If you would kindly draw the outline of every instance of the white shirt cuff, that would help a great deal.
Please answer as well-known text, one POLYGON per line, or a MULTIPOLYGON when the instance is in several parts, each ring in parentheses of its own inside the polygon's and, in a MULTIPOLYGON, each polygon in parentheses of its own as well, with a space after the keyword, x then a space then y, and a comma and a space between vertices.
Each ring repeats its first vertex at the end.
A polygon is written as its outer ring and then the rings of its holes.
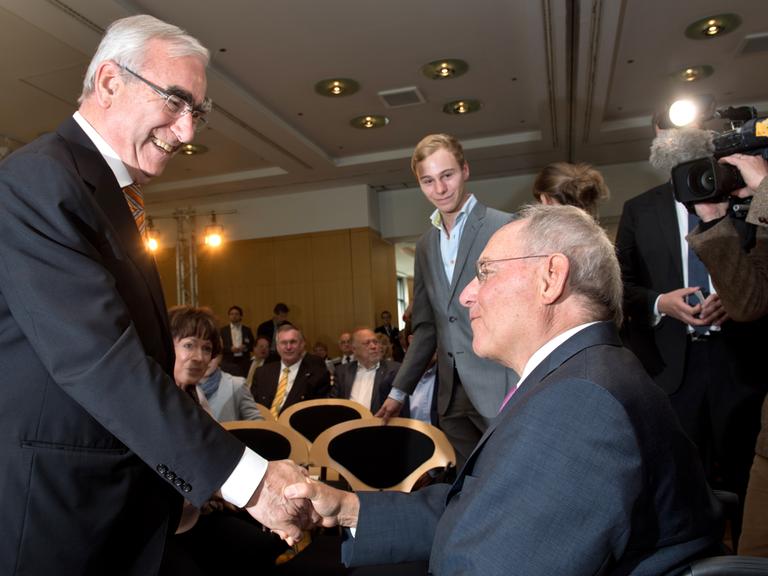
POLYGON ((658 307, 659 300, 662 295, 658 295, 654 303, 653 316, 651 325, 654 327, 659 324, 661 320, 665 315, 659 312, 658 307))
POLYGON ((246 448, 238 464, 228 478, 221 487, 221 493, 224 500, 240 508, 244 507, 248 502, 265 475, 267 469, 268 461, 263 458, 249 448, 246 448))
POLYGON ((403 404, 408 395, 407 393, 399 389, 392 387, 388 396, 388 397, 393 399, 403 404))

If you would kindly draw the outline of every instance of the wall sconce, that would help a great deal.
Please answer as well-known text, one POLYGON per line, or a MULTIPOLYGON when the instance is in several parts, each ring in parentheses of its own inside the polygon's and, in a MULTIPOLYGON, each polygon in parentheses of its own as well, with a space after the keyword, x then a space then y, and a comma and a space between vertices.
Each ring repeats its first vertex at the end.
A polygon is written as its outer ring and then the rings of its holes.
POLYGON ((223 241, 223 226, 216 223, 216 215, 215 211, 211 211, 211 223, 204 228, 204 244, 213 248, 219 247, 223 241))
POLYGON ((158 233, 154 228, 152 216, 147 216, 147 227, 145 237, 145 243, 147 250, 151 253, 155 254, 160 247, 158 233))

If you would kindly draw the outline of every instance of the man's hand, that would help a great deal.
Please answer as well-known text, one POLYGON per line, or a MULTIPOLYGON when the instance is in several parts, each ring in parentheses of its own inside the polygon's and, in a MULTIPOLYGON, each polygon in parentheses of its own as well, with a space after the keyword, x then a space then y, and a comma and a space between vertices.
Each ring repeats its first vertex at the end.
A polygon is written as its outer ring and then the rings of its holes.
POLYGON ((703 222, 709 222, 717 219, 722 218, 726 215, 728 207, 728 200, 724 202, 718 202, 714 203, 706 202, 702 202, 694 203, 693 206, 696 213, 703 222))
POLYGON ((734 154, 720 159, 720 162, 729 164, 734 166, 739 170, 748 189, 743 188, 733 194, 742 197, 751 196, 759 186, 763 179, 768 176, 768 163, 760 155, 756 156, 745 154, 734 154))
POLYGON ((728 315, 722 304, 720 297, 717 293, 712 293, 705 299, 699 318, 706 325, 715 325, 719 326, 729 319, 728 315))
POLYGON ((403 403, 397 401, 392 398, 388 397, 374 416, 378 418, 382 418, 385 424, 393 417, 397 417, 402 409, 403 403))
POLYGON ((325 527, 342 526, 356 528, 359 512, 359 499, 354 493, 342 491, 312 480, 299 483, 286 487, 284 494, 288 500, 303 499, 308 499, 319 516, 321 525, 325 527))
POLYGON ((700 288, 696 287, 688 287, 661 294, 658 300, 658 308, 659 312, 677 319, 689 325, 696 326, 702 326, 709 325, 709 322, 702 320, 696 316, 702 312, 702 304, 697 304, 692 306, 687 303, 686 297, 695 293, 700 288))
POLYGON ((263 525, 277 533, 291 545, 301 539, 303 529, 308 528, 315 524, 317 518, 313 518, 312 508, 306 500, 288 500, 282 495, 286 486, 307 481, 307 471, 288 460, 269 462, 264 478, 246 506, 246 510, 258 521, 263 525))

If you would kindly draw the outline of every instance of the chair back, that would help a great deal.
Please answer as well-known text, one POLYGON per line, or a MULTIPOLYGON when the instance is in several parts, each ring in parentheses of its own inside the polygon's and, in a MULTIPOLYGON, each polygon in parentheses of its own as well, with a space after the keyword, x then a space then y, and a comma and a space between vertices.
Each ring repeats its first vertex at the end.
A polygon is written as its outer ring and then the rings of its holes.
POLYGON ((221 423, 224 428, 234 435, 250 448, 267 460, 276 460, 289 459, 301 466, 307 465, 309 461, 309 454, 305 440, 296 432, 274 421, 265 420, 261 421, 243 420, 245 421, 230 421, 221 423))
POLYGON ((444 433, 435 427, 422 421, 406 418, 391 418, 386 426, 380 418, 368 418, 360 420, 354 420, 335 425, 319 435, 310 449, 310 461, 316 466, 330 467, 338 471, 354 490, 392 490, 409 492, 425 473, 436 468, 445 468, 455 465, 456 459, 454 450, 444 433))
POLYGON ((372 412, 354 400, 327 398, 302 401, 287 407, 280 415, 278 421, 282 424, 294 430, 304 437, 309 447, 319 435, 330 427, 343 422, 365 418, 372 418, 372 412))
POLYGON ((264 419, 264 420, 277 422, 277 418, 273 415, 269 407, 263 404, 259 403, 255 403, 258 408, 260 413, 264 419))

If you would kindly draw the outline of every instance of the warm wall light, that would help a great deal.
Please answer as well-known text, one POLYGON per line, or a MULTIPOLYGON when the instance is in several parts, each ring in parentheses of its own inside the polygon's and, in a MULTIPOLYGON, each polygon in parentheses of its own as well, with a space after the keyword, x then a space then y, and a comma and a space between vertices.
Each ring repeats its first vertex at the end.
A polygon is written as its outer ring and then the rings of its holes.
POLYGON ((216 223, 216 215, 215 211, 211 211, 211 223, 204 228, 204 244, 214 248, 221 246, 223 242, 223 226, 216 223))
POLYGON ((158 250, 160 245, 157 232, 154 228, 152 216, 147 216, 147 226, 145 236, 145 244, 146 248, 149 252, 154 253, 158 250))

